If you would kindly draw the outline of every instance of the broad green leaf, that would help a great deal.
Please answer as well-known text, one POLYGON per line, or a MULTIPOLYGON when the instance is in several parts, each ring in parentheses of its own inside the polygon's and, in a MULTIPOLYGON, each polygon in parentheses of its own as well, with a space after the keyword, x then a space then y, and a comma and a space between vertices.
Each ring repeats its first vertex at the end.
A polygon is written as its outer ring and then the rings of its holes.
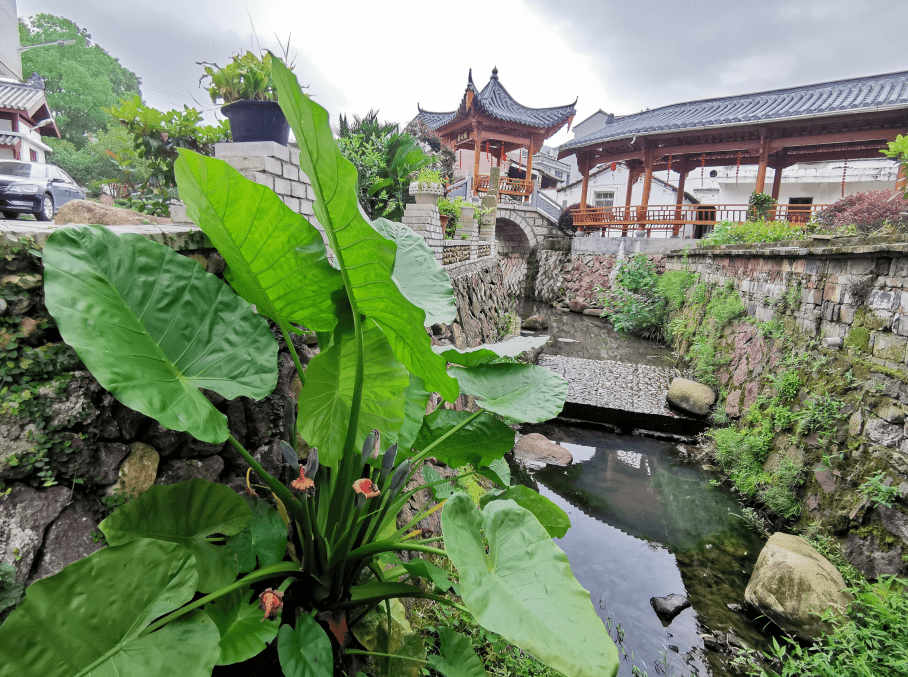
POLYGON ((259 607, 260 602, 249 587, 233 591, 207 604, 204 608, 216 626, 220 634, 220 655, 217 665, 229 665, 250 659, 260 653, 278 635, 278 620, 269 620, 262 622, 263 612, 259 607))
POLYGON ((0 628, 0 677, 19 677, 27 675, 79 677, 111 677, 118 674, 136 677, 156 677, 172 673, 174 666, 179 666, 180 677, 208 677, 219 655, 217 628, 204 612, 197 612, 146 636, 140 634, 150 622, 182 606, 192 599, 196 590, 197 574, 191 553, 181 545, 148 539, 138 539, 121 546, 105 548, 64 568, 59 574, 38 581, 29 587, 25 598, 0 628))
POLYGON ((321 233, 302 216, 292 210, 270 189, 246 178, 224 161, 204 156, 185 149, 179 149, 180 156, 174 166, 181 199, 185 202, 190 219, 202 229, 227 262, 225 276, 241 296, 254 305, 259 313, 273 320, 298 323, 317 331, 330 331, 336 323, 338 293, 343 297, 341 274, 330 265, 321 233))
POLYGON ((446 592, 454 587, 454 583, 450 579, 447 573, 439 567, 423 559, 415 558, 407 562, 401 562, 400 564, 410 575, 422 578, 429 581, 443 592, 446 592))
POLYGON ((366 615, 353 629, 353 633, 358 641, 369 651, 395 654, 402 657, 419 659, 417 661, 391 658, 374 657, 373 666, 377 677, 418 677, 420 670, 425 664, 426 657, 424 645, 418 633, 413 632, 404 608, 399 599, 392 599, 387 602, 390 606, 391 623, 389 632, 388 619, 385 603, 380 604, 366 615))
POLYGON ((405 452, 411 448, 422 426, 426 408, 430 394, 425 388, 422 379, 410 373, 409 384, 405 392, 404 420, 398 435, 399 448, 405 452))
POLYGON ((216 546, 205 539, 214 533, 229 536, 239 533, 252 518, 252 512, 244 500, 227 486, 199 479, 193 479, 186 482, 166 486, 154 485, 136 499, 120 507, 100 524, 99 528, 111 545, 118 545, 139 538, 151 538, 181 544, 190 550, 195 557, 198 574, 198 590, 206 594, 232 583, 238 574, 236 552, 225 546, 216 546))
POLYGON ((284 677, 333 677, 333 659, 331 641, 321 626, 308 614, 302 613, 297 620, 295 628, 285 624, 280 627, 278 638, 278 655, 284 677))
POLYGON ((442 517, 446 549, 459 574, 463 602, 479 623, 568 677, 606 677, 615 675, 619 665, 617 650, 591 604, 589 592, 582 588, 572 574, 567 557, 530 512, 510 500, 492 501, 480 513, 467 494, 457 493, 446 502, 442 517), (488 553, 483 540, 483 533, 488 542, 488 553))
POLYGON ((546 336, 535 337, 527 336, 523 336, 493 344, 486 344, 462 350, 452 346, 433 346, 434 351, 444 357, 447 362, 467 367, 489 363, 500 357, 515 357, 543 345, 550 339, 546 336))
POLYGON ((276 508, 258 497, 243 495, 242 497, 250 507, 253 517, 240 532, 228 538, 226 544, 236 553, 240 572, 249 572, 256 568, 256 561, 259 567, 265 567, 280 562, 283 558, 287 545, 287 527, 276 508))
POLYGON ((568 391, 568 384, 566 380, 542 367, 522 364, 485 364, 467 368, 452 368, 450 372, 459 382, 462 392, 475 396, 478 405, 487 410, 514 421, 523 422, 542 422, 555 418, 561 413, 568 391))
MULTIPOLYGON (((441 441, 429 453, 450 467, 457 468, 469 464, 475 467, 485 466, 513 449, 515 433, 507 424, 483 411, 481 415, 441 441)), ((424 451, 434 442, 450 432, 458 425, 473 415, 473 413, 440 408, 424 418, 423 426, 413 446, 415 450, 424 451)))
POLYGON ((474 650, 469 639, 451 628, 441 627, 438 632, 440 641, 440 649, 441 655, 429 655, 428 659, 433 668, 444 677, 489 677, 481 660, 474 650))
MULTIPOLYGON (((453 489, 449 483, 445 483, 427 487, 434 500, 443 500, 449 497, 453 493, 453 489)), ((436 469, 427 463, 422 468, 422 474, 424 479, 427 484, 438 482, 444 479, 436 469)))
MULTIPOLYGON (((344 316, 333 334, 333 344, 313 358, 307 367, 305 385, 300 392, 298 427, 299 432, 309 445, 319 448, 319 462, 325 466, 334 467, 343 454, 343 446, 351 411, 351 406, 356 377, 355 336, 350 318, 344 316)), ((372 429, 378 429, 382 434, 382 442, 393 443, 403 422, 405 397, 404 392, 409 382, 409 375, 404 366, 396 360, 381 329, 371 319, 363 322, 364 380, 356 444, 359 449, 372 429)))
POLYGON ((444 360, 432 351, 430 338, 424 329, 425 313, 402 294, 392 279, 396 245, 379 234, 365 218, 357 201, 357 173, 355 167, 343 157, 334 141, 327 112, 302 93, 295 75, 276 58, 273 68, 274 81, 279 93, 279 103, 291 126, 300 149, 300 168, 309 177, 315 197, 313 208, 318 221, 327 233, 338 264, 350 282, 348 291, 360 312, 373 320, 382 328, 395 355, 409 370, 422 378, 430 389, 437 391, 448 401, 453 401, 460 394, 457 385, 446 372, 444 360))
POLYGON ((504 458, 500 458, 493 461, 486 467, 481 467, 477 469, 480 474, 496 483, 503 488, 507 489, 510 485, 511 479, 510 467, 504 458))
POLYGON ((195 261, 135 234, 117 235, 102 226, 78 226, 54 231, 44 249, 46 303, 65 341, 72 346, 98 381, 122 403, 153 418, 166 428, 188 432, 200 440, 213 443, 226 441, 229 433, 226 419, 199 390, 206 387, 229 399, 244 396, 259 400, 272 392, 277 382, 277 345, 264 318, 255 315, 248 303, 235 295, 226 284, 204 271, 195 261))
POLYGON ((547 498, 528 487, 521 485, 515 485, 502 492, 495 494, 491 492, 485 494, 480 500, 480 507, 484 508, 490 501, 511 500, 532 513, 552 538, 562 538, 567 532, 571 526, 569 517, 563 510, 547 498))
POLYGON ((456 315, 456 306, 450 278, 447 272, 437 261, 434 253, 425 242, 424 238, 405 225, 379 218, 372 222, 373 227, 385 238, 393 241, 398 245, 392 274, 392 278, 403 295, 411 302, 425 312, 425 325, 454 322, 456 315))

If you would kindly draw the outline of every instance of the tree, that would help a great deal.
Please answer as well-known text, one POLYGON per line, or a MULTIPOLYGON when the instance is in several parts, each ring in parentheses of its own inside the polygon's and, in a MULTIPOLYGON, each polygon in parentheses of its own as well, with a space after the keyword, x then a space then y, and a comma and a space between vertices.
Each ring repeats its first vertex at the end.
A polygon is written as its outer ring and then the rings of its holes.
POLYGON ((32 49, 22 54, 23 74, 36 72, 44 79, 47 99, 63 138, 80 150, 89 141, 85 134, 106 130, 110 117, 101 109, 116 104, 120 98, 129 98, 140 93, 140 78, 99 46, 92 43, 88 32, 67 18, 48 14, 38 14, 20 21, 20 41, 23 46, 40 44, 63 40, 75 40, 75 44, 32 49))
POLYGON ((78 183, 90 189, 97 189, 98 183, 116 183, 125 184, 134 189, 147 181, 150 175, 150 163, 139 157, 133 146, 133 139, 125 128, 112 120, 108 129, 91 135, 84 147, 78 149, 71 142, 64 139, 47 139, 48 144, 54 149, 51 161, 61 167, 78 183))

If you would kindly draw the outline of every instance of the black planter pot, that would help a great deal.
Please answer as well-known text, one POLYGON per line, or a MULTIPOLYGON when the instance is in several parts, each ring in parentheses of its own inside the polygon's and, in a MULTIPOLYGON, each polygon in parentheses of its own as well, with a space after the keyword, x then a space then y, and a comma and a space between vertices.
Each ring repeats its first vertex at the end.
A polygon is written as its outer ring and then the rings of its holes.
POLYGON ((264 141, 273 141, 284 146, 288 146, 289 136, 289 125, 278 103, 273 101, 241 100, 223 106, 221 110, 230 122, 232 141, 237 142, 264 141))

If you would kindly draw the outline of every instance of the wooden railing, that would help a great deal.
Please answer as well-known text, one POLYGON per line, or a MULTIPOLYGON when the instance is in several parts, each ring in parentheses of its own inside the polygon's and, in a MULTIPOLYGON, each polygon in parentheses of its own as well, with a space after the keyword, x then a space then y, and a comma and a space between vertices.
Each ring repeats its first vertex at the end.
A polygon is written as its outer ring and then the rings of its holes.
MULTIPOLYGON (((531 180, 500 177, 498 191, 502 195, 528 196, 532 194, 534 182, 531 180)), ((490 176, 486 175, 478 175, 477 191, 481 193, 488 192, 490 184, 490 176)))
MULTIPOLYGON (((612 235, 611 231, 617 231, 624 235, 631 231, 645 231, 648 238, 651 232, 668 231, 677 236, 685 225, 712 226, 721 221, 742 222, 746 221, 748 205, 700 205, 652 205, 647 207, 633 206, 588 208, 573 212, 574 225, 586 232, 604 230, 603 235, 612 235)), ((769 220, 783 220, 795 223, 806 223, 828 205, 783 205, 773 207, 767 215, 769 220)))

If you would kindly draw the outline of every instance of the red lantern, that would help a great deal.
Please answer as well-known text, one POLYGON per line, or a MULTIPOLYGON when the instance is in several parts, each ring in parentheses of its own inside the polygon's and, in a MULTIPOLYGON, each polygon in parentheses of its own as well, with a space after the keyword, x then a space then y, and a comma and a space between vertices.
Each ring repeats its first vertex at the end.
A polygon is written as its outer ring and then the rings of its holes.
POLYGON ((613 162, 612 164, 611 162, 611 170, 612 172, 616 171, 617 167, 617 162, 613 162))

